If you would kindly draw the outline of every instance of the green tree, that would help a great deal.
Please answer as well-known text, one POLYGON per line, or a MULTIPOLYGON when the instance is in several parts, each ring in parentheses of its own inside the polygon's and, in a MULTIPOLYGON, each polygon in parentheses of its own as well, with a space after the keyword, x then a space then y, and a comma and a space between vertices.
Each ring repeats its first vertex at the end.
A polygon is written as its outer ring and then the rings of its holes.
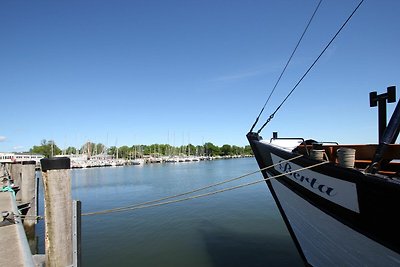
POLYGON ((232 149, 231 145, 226 144, 222 146, 220 150, 220 155, 223 156, 227 156, 232 154, 232 149))
POLYGON ((219 155, 220 151, 220 148, 219 147, 214 145, 213 143, 209 142, 208 142, 204 144, 204 147, 205 155, 210 156, 214 156, 219 155))
POLYGON ((65 153, 68 155, 75 154, 77 153, 77 149, 74 147, 69 147, 67 148, 65 153))
POLYGON ((46 141, 48 140, 43 139, 40 146, 32 146, 34 147, 30 149, 30 153, 39 154, 40 154, 48 158, 53 156, 61 154, 61 149, 59 148, 58 147, 53 140, 46 141))
MULTIPOLYGON (((195 146, 191 144, 177 147, 174 147, 168 144, 137 145, 131 146, 133 147, 123 146, 119 147, 113 146, 107 149, 104 145, 100 143, 96 144, 88 141, 81 148, 80 153, 89 153, 92 155, 99 154, 106 152, 110 155, 117 156, 117 149, 118 151, 118 158, 141 157, 144 155, 176 155, 181 154, 188 155, 190 150, 190 155, 203 155, 207 156, 228 155, 252 155, 253 153, 250 145, 242 147, 226 144, 221 147, 219 147, 210 142, 208 142, 201 146, 199 145, 195 146)), ((50 140, 48 141, 43 139, 40 146, 35 146, 29 150, 32 153, 36 153, 41 154, 47 157, 54 155, 60 154, 61 150, 55 145, 54 141, 50 140)), ((68 147, 66 150, 66 154, 75 154, 78 152, 76 148, 72 147, 68 147)))
POLYGON ((194 155, 196 152, 196 147, 194 145, 190 144, 189 145, 188 143, 187 148, 186 154, 188 155, 191 154, 189 155, 194 155))
POLYGON ((133 145, 131 148, 132 153, 133 151, 132 156, 135 157, 142 158, 143 156, 143 145, 133 145))
POLYGON ((232 145, 232 146, 231 150, 233 155, 243 155, 243 148, 239 147, 235 145, 232 145))
POLYGON ((147 145, 143 145, 142 147, 141 145, 143 155, 150 155, 151 153, 151 147, 147 145))
POLYGON ((197 145, 196 148, 196 154, 197 156, 201 156, 204 155, 204 146, 197 145))
POLYGON ((108 151, 108 155, 111 155, 116 156, 117 148, 116 146, 113 146, 109 147, 108 151))
POLYGON ((82 153, 88 154, 89 156, 93 155, 94 147, 95 149, 95 144, 89 141, 85 143, 81 148, 82 153))
POLYGON ((244 154, 247 155, 253 155, 253 152, 250 145, 248 145, 244 147, 244 154))
POLYGON ((121 158, 128 159, 131 151, 129 147, 127 146, 122 146, 118 148, 118 158, 121 158))
POLYGON ((106 151, 105 152, 106 148, 105 145, 101 144, 103 143, 98 143, 97 145, 96 143, 96 148, 97 154, 105 153, 106 151))

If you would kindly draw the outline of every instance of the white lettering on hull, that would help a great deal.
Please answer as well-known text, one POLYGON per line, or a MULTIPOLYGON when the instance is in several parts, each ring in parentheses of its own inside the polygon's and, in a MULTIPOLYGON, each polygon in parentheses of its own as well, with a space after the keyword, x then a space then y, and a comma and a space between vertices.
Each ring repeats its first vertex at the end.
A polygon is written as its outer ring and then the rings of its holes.
POLYGON ((280 173, 290 173, 285 176, 310 191, 330 201, 355 212, 359 213, 359 208, 358 201, 356 184, 316 172, 310 169, 294 172, 293 171, 304 168, 291 162, 286 162, 280 163, 285 160, 271 153, 272 160, 274 164, 278 164, 273 168, 280 173))

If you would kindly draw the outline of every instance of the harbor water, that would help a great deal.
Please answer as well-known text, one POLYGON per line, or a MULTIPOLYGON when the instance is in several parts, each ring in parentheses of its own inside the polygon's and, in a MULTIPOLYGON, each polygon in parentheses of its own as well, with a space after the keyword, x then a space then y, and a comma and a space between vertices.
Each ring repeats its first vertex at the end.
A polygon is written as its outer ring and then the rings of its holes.
MULTIPOLYGON (((167 266, 175 267, 242 266, 304 266, 299 256, 265 182, 205 197, 167 205, 135 210, 82 217, 82 266, 138 266, 142 267, 167 266)), ((76 169, 71 170, 71 178, 73 199, 82 200, 82 213, 117 208, 181 193, 236 177, 257 170, 257 165, 254 158, 235 159, 180 163, 150 164, 146 165, 108 168, 76 169)), ((242 179, 192 194, 193 195, 209 192, 262 179, 261 173, 257 173, 242 179)), ((39 243, 39 252, 44 253, 43 222, 38 225, 39 243)), ((43 214, 43 205, 40 212, 43 214)))

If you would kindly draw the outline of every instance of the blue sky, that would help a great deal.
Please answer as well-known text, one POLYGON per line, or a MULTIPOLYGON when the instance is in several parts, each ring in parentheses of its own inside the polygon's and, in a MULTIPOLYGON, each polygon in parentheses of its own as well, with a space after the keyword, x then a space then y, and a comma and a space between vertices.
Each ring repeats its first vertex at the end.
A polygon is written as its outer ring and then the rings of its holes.
MULTIPOLYGON (((217 145, 232 144, 243 146, 247 144, 245 136, 263 105, 318 2, 317 0, 251 1, 194 0, 170 1, 93 0, 79 1, 15 1, 0 2, 0 76, 1 104, 0 151, 27 151, 43 139, 54 140, 59 147, 80 146, 87 140, 112 146, 160 143, 176 145, 212 142, 217 145)), ((322 141, 337 141, 341 143, 374 143, 377 139, 377 109, 369 107, 368 92, 375 90, 381 93, 390 85, 400 86, 400 23, 398 19, 400 0, 371 1, 367 0, 314 68, 261 134, 268 139, 273 131, 278 131, 280 136, 311 138, 322 141)), ((324 0, 301 45, 266 109, 263 121, 269 116, 306 70, 358 3, 354 0, 324 0)), ((390 104, 388 111, 392 111, 395 104, 390 104)))

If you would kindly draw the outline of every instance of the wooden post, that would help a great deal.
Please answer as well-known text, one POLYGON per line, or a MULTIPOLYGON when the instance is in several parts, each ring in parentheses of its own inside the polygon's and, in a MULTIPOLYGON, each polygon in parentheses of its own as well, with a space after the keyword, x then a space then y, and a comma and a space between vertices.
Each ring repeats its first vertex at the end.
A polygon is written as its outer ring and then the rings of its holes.
MULTIPOLYGON (((10 174, 11 178, 13 181, 14 185, 19 186, 21 190, 21 184, 22 166, 20 162, 15 162, 11 164, 11 170, 10 174)), ((17 193, 16 196, 16 200, 19 201, 21 200, 21 193, 17 193)))
MULTIPOLYGON (((36 161, 22 161, 21 182, 20 188, 21 192, 21 203, 29 203, 29 209, 27 213, 28 216, 36 216, 36 197, 35 192, 36 190, 35 183, 36 185, 35 168, 36 161)), ((37 222, 34 220, 28 219, 24 221, 24 226, 32 226, 37 222)))
POLYGON ((45 223, 45 243, 46 267, 59 266, 69 266, 73 264, 72 257, 72 205, 70 175, 70 158, 46 158, 41 160, 43 182, 44 186, 45 223))

